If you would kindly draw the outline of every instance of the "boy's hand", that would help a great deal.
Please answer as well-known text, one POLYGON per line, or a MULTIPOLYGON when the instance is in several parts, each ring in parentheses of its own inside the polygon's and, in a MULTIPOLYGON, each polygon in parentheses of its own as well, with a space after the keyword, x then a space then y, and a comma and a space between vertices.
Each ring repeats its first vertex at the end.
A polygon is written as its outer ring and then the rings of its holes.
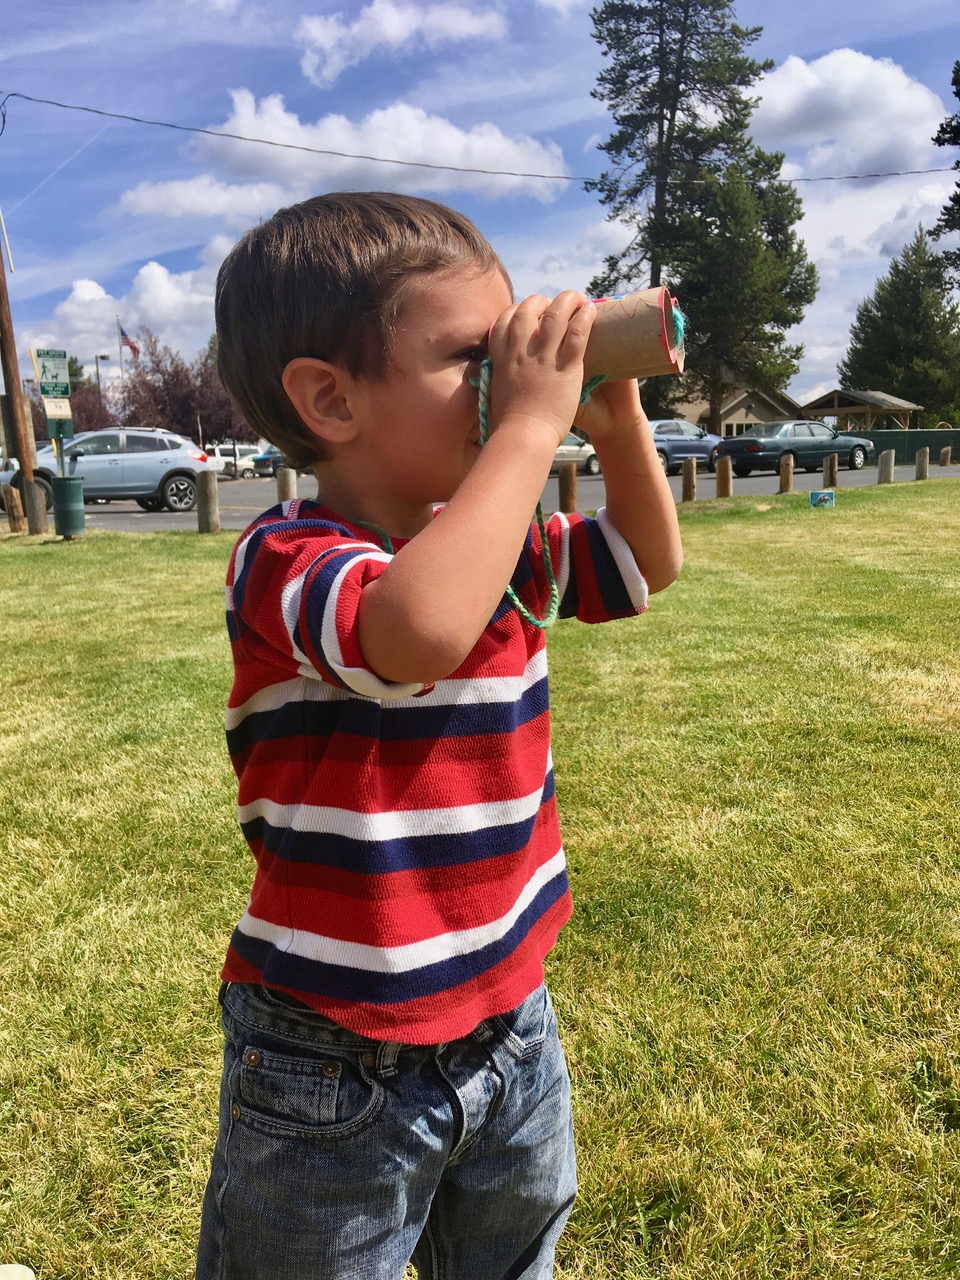
POLYGON ((583 356, 596 311, 584 294, 566 290, 552 301, 536 294, 506 309, 491 329, 489 348, 493 364, 490 425, 493 431, 515 422, 529 428, 530 420, 541 422, 555 434, 557 444, 566 436, 576 416, 583 384, 583 356))
POLYGON ((638 382, 634 379, 600 383, 591 393, 589 402, 580 406, 575 419, 575 425, 590 435, 591 439, 615 436, 619 431, 631 431, 646 418, 641 403, 638 382))

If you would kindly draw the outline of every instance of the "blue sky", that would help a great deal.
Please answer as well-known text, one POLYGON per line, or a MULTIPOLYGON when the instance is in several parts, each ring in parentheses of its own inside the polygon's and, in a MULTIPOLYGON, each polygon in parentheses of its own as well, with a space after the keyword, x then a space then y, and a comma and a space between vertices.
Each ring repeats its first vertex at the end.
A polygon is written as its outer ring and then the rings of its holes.
MULTIPOLYGON (((213 330, 213 283, 223 255, 248 226, 283 204, 326 189, 387 187, 427 195, 461 208, 477 222, 504 258, 520 294, 584 287, 625 235, 578 180, 603 170, 598 144, 612 129, 604 107, 590 96, 603 60, 591 33, 590 4, 579 0, 290 0, 278 6, 259 0, 37 0, 9 17, 0 49, 0 96, 15 92, 108 111, 368 156, 562 176, 563 180, 482 176, 317 155, 130 123, 10 98, 0 142, 0 198, 16 270, 8 278, 23 377, 31 375, 27 347, 64 347, 92 367, 94 352, 112 354, 103 372, 117 373, 116 313, 131 336, 144 324, 191 360, 213 330)), ((820 294, 794 334, 807 350, 790 392, 803 401, 834 384, 855 309, 919 225, 930 227, 960 174, 947 171, 863 181, 833 181, 837 175, 945 168, 960 156, 930 142, 940 120, 960 109, 949 82, 960 51, 960 11, 955 0, 810 0, 789 4, 738 0, 737 19, 765 29, 752 52, 777 64, 761 83, 752 132, 758 144, 786 152, 785 174, 798 182, 806 214, 799 231, 820 274, 820 294)))

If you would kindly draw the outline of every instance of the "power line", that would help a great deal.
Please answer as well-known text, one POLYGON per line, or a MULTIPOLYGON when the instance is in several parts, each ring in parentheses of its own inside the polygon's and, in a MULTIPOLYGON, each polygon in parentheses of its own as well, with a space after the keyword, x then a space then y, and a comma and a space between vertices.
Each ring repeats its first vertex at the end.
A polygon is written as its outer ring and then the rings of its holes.
MULTIPOLYGON (((415 161, 314 147, 303 144, 287 143, 220 130, 156 120, 33 96, 16 91, 6 92, 0 105, 0 136, 6 128, 6 103, 14 97, 28 102, 149 126, 245 142, 306 153, 385 164, 461 173, 528 178, 565 182, 596 182, 598 178, 564 174, 554 174, 440 164, 422 161, 415 161)), ((835 181, 874 180, 899 176, 915 176, 950 172, 960 167, 960 162, 952 166, 858 174, 803 176, 783 180, 793 183, 809 183, 835 181)), ((699 182, 703 179, 686 179, 691 182, 699 182)))

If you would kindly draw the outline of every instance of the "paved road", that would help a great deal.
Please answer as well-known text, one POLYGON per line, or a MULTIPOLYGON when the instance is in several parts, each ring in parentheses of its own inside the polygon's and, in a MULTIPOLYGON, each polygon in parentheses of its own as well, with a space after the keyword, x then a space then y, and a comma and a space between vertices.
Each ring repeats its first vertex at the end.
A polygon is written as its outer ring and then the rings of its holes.
MULTIPOLYGON (((106 504, 88 505, 85 509, 87 527, 131 531, 196 530, 196 513, 144 512, 133 501, 113 501, 106 504)), ((221 526, 225 529, 241 530, 262 511, 276 501, 276 482, 266 479, 249 480, 222 480, 218 486, 221 526)), ((580 510, 594 510, 603 505, 605 498, 603 478, 580 475, 577 482, 577 505, 580 510)), ((734 480, 734 494, 739 495, 770 495, 778 493, 778 477, 770 472, 734 480)), ((868 467, 858 472, 840 471, 839 489, 876 484, 876 467, 868 467)), ((794 477, 795 490, 806 491, 822 487, 822 473, 800 473, 794 477)), ((704 499, 715 498, 715 477, 700 471, 697 478, 697 498, 704 499)), ((544 488, 543 503, 545 510, 555 510, 558 505, 558 482, 552 477, 544 488)), ((299 492, 301 497, 315 497, 317 484, 311 476, 299 476, 299 492)), ((896 467, 894 476, 897 482, 913 481, 915 473, 914 466, 896 467)), ((681 477, 670 477, 671 490, 679 502, 681 492, 681 477)), ((943 476, 958 475, 956 468, 943 469, 943 476)), ((931 467, 931 478, 937 478, 941 469, 931 467)))

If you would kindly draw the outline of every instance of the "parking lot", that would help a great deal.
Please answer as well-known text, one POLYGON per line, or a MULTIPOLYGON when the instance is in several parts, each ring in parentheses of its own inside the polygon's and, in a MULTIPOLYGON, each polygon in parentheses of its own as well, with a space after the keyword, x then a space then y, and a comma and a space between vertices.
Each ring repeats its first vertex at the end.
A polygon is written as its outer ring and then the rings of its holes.
MULTIPOLYGON (((135 502, 118 500, 85 506, 86 528, 131 531, 196 530, 197 511, 182 513, 143 511, 135 502)), ((218 484, 221 528, 242 530, 261 512, 276 502, 276 481, 272 479, 225 480, 218 484)), ((605 504, 604 478, 581 475, 577 476, 577 505, 579 510, 592 511, 605 504)), ((736 495, 772 495, 778 492, 778 477, 770 472, 734 480, 733 490, 736 495)), ((839 489, 876 484, 877 467, 868 466, 857 472, 840 470, 839 489)), ((715 498, 715 476, 701 470, 697 477, 697 499, 715 498)), ((545 511, 556 510, 559 504, 557 477, 551 477, 544 488, 542 500, 545 511)), ((822 487, 822 475, 801 473, 793 478, 796 491, 808 491, 822 487)), ((316 481, 309 475, 297 477, 300 497, 316 498, 316 481)), ((895 481, 900 482, 912 481, 916 472, 912 464, 895 468, 895 481)), ((678 502, 681 495, 681 477, 673 476, 668 482, 678 502)), ((943 476, 956 475, 955 468, 943 469, 943 476)), ((930 478, 936 479, 941 469, 933 467, 930 478)))

